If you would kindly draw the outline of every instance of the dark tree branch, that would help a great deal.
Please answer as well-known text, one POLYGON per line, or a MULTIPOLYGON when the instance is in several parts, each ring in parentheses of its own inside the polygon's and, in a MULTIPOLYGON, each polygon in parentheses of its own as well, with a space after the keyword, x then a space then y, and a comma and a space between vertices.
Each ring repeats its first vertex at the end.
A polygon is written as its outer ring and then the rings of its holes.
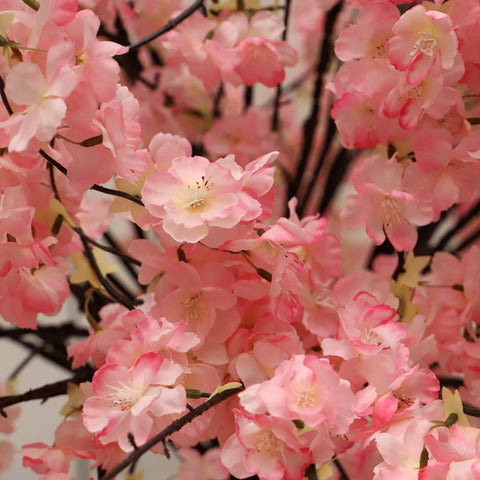
POLYGON ((0 96, 5 107, 9 115, 13 115, 13 110, 6 95, 5 89, 5 85, 4 81, 2 77, 0 77, 0 96))
POLYGON ((117 256, 122 260, 123 260, 125 265, 129 265, 132 264, 136 265, 141 266, 141 262, 134 258, 124 253, 118 248, 115 246, 110 247, 99 243, 84 233, 80 227, 72 226, 72 229, 89 243, 94 246, 102 250, 113 254, 117 256))
POLYGON ((318 206, 317 211, 323 215, 327 209, 334 197, 338 187, 344 178, 348 170, 348 168, 353 158, 352 152, 344 148, 342 148, 332 165, 328 174, 321 199, 318 206))
POLYGON ((465 226, 480 213, 480 201, 478 201, 469 211, 459 218, 456 224, 447 232, 444 235, 439 241, 436 247, 435 246, 436 250, 443 250, 449 241, 451 239, 465 226))
MULTIPOLYGON (((272 123, 271 127, 272 131, 277 131, 279 127, 279 113, 280 101, 282 94, 282 82, 277 87, 274 102, 273 112, 272 119, 272 123)), ((282 33, 282 40, 285 41, 287 37, 287 33, 290 13, 290 8, 291 0, 286 0, 285 6, 284 21, 284 30, 282 33)))
POLYGON ((73 383, 78 384, 83 382, 90 381, 92 377, 92 373, 90 369, 81 369, 72 377, 68 379, 45 385, 28 391, 22 394, 15 395, 11 395, 0 397, 0 412, 2 416, 6 416, 4 409, 10 406, 28 401, 40 399, 44 401, 49 398, 66 394, 68 383, 73 383))
POLYGON ((81 235, 80 239, 84 248, 84 253, 92 269, 100 283, 104 287, 106 291, 110 296, 130 310, 133 310, 137 305, 141 304, 141 301, 135 299, 129 298, 123 293, 117 291, 107 280, 103 275, 100 269, 90 246, 88 242, 81 235))
POLYGON ((312 95, 312 103, 309 115, 305 121, 303 127, 303 143, 295 177, 293 182, 288 189, 288 200, 296 195, 301 185, 313 143, 315 133, 317 128, 321 95, 323 87, 323 77, 328 65, 331 55, 330 43, 335 21, 342 7, 342 2, 339 2, 328 12, 325 25, 324 32, 320 48, 319 57, 316 69, 316 76, 314 88, 312 95))

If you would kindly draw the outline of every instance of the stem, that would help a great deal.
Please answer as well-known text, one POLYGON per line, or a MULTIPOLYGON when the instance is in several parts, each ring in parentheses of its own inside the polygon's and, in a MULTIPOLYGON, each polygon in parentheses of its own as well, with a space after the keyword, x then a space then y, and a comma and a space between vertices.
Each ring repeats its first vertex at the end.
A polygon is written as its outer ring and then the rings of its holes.
POLYGON ((325 212, 334 197, 338 187, 344 178, 348 170, 349 165, 353 159, 352 152, 342 148, 332 165, 328 174, 323 191, 323 194, 319 203, 319 205, 316 211, 322 214, 325 212))
POLYGON ((0 77, 0 96, 5 107, 9 115, 13 115, 13 111, 11 107, 5 91, 5 85, 4 81, 2 77, 0 77))
POLYGON ((197 417, 223 401, 243 390, 243 386, 232 389, 224 390, 183 416, 173 422, 163 430, 135 450, 125 459, 108 472, 101 480, 111 480, 117 475, 131 464, 138 461, 141 456, 159 443, 163 441, 169 436, 178 431, 197 417))
POLYGON ((322 168, 331 143, 334 137, 336 131, 336 127, 335 123, 330 116, 327 129, 323 142, 323 145, 318 157, 314 172, 310 179, 305 193, 302 200, 299 205, 298 210, 299 215, 303 214, 308 203, 310 197, 313 191, 319 175, 322 168))
POLYGON ((117 291, 107 280, 102 274, 100 269, 94 256, 91 248, 88 242, 81 235, 80 239, 84 248, 84 253, 89 263, 97 278, 106 291, 110 296, 130 310, 134 310, 135 306, 139 304, 139 301, 134 299, 133 300, 129 298, 123 294, 117 291))
MULTIPOLYGON (((143 202, 137 196, 124 192, 95 184, 89 189, 103 193, 124 198, 136 203, 141 206, 144 206, 143 202)), ((42 157, 46 159, 48 163, 65 175, 68 176, 68 172, 66 168, 54 159, 49 155, 42 149, 39 152, 42 157)))
POLYGON ((40 399, 44 401, 49 398, 56 396, 62 395, 67 393, 67 389, 68 383, 73 383, 78 384, 86 381, 90 381, 92 377, 92 372, 88 369, 82 369, 72 377, 68 379, 45 385, 28 391, 22 394, 5 396, 0 397, 0 412, 2 416, 6 416, 4 409, 10 406, 28 401, 40 399))
POLYGON ((454 249, 451 253, 456 254, 466 248, 480 238, 480 230, 478 230, 474 232, 469 236, 454 249))
POLYGON ((100 249, 113 254, 124 260, 126 265, 134 264, 140 266, 141 266, 141 262, 130 256, 122 252, 118 249, 114 247, 110 247, 99 243, 84 233, 80 227, 72 226, 72 229, 89 243, 100 249))
MULTIPOLYGON (((138 282, 138 274, 133 268, 131 264, 134 264, 141 267, 141 262, 136 259, 131 257, 127 255, 122 253, 123 254, 119 256, 123 264, 132 277, 140 288, 144 291, 146 290, 146 287, 138 282)), ((121 249, 116 240, 110 233, 106 232, 104 234, 105 238, 114 250, 121 253, 121 249)))
POLYGON ((204 0, 196 0, 193 4, 171 20, 159 29, 146 37, 138 41, 133 43, 128 46, 130 52, 143 46, 149 43, 164 34, 173 29, 193 14, 197 10, 203 7, 204 0))
POLYGON ((121 191, 102 186, 95 184, 89 189, 94 190, 103 193, 127 199, 141 206, 144 206, 143 201, 142 203, 141 199, 134 195, 121 191))

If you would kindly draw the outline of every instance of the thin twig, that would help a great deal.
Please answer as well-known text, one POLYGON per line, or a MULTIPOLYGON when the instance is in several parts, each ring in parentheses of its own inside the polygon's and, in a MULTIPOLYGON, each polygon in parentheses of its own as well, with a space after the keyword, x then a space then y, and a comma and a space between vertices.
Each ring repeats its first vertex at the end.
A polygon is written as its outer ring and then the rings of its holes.
POLYGON ((141 262, 134 258, 124 253, 117 248, 104 245, 96 241, 84 233, 84 231, 79 227, 73 226, 72 229, 82 237, 89 243, 102 250, 113 254, 119 257, 127 263, 125 264, 133 264, 141 267, 141 262))
POLYGON ((13 110, 6 95, 5 89, 5 85, 4 81, 2 77, 0 77, 0 95, 3 103, 9 115, 13 115, 13 110))
POLYGON ((15 395, 11 395, 0 397, 0 411, 3 416, 5 416, 4 409, 10 406, 32 400, 45 400, 52 397, 62 395, 67 393, 67 388, 69 383, 73 383, 77 384, 91 380, 92 376, 90 369, 82 369, 76 373, 73 377, 53 383, 42 386, 28 391, 22 394, 15 395))
POLYGON ((130 310, 134 310, 135 306, 140 304, 142 302, 135 299, 132 300, 119 292, 111 285, 103 275, 94 256, 91 248, 89 243, 80 235, 80 239, 84 248, 84 253, 92 269, 100 283, 105 289, 108 294, 117 301, 126 307, 130 310))
POLYGON ((111 480, 117 475, 131 464, 137 461, 144 454, 156 445, 166 439, 167 437, 180 430, 186 425, 205 412, 232 396, 242 391, 245 387, 241 386, 236 388, 225 390, 221 392, 186 414, 173 422, 163 430, 135 450, 125 459, 109 471, 101 480, 111 480))
POLYGON ((149 43, 164 34, 173 29, 193 14, 197 10, 203 7, 204 0, 196 0, 193 4, 182 12, 177 16, 172 19, 159 29, 146 37, 138 41, 133 43, 128 46, 130 52, 143 46, 149 43))
MULTIPOLYGON (((282 89, 283 87, 281 82, 277 87, 274 101, 274 105, 272 119, 272 123, 271 127, 272 131, 277 131, 279 126, 279 113, 280 101, 282 94, 282 89)), ((286 0, 285 4, 284 23, 284 30, 282 33, 282 40, 286 42, 289 19, 291 0, 286 0)))

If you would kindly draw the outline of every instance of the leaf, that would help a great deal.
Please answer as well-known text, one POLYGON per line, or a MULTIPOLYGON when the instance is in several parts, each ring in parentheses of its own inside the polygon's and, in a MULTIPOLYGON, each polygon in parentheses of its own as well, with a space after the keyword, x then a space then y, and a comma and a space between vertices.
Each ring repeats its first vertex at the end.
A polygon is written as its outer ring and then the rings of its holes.
POLYGON ((463 427, 468 427, 469 423, 463 411, 463 406, 461 398, 457 389, 453 395, 447 387, 442 387, 442 398, 444 406, 445 415, 448 420, 449 416, 452 419, 451 414, 456 414, 458 417, 456 423, 463 427))
POLYGON ((226 384, 216 388, 213 393, 212 393, 208 399, 208 400, 212 398, 218 394, 224 391, 237 388, 242 387, 242 384, 239 382, 230 382, 226 384))
POLYGON ((428 264, 430 260, 431 256, 420 256, 416 257, 411 250, 408 254, 407 259, 404 266, 405 271, 398 276, 398 283, 401 284, 406 285, 412 288, 416 288, 418 286, 419 276, 421 272, 428 264))
MULTIPOLYGON (((110 212, 115 213, 130 212, 133 218, 135 219, 144 215, 147 214, 146 208, 125 198, 119 197, 115 197, 110 206, 110 212)), ((146 175, 138 180, 136 184, 131 183, 123 179, 117 178, 115 180, 116 189, 137 196, 141 197, 141 194, 146 177, 146 175)))
POLYGON ((59 412, 65 417, 78 417, 81 411, 80 401, 83 397, 83 393, 79 386, 71 382, 67 383, 67 390, 68 400, 59 412))
MULTIPOLYGON (((74 284, 88 282, 95 288, 100 289, 101 285, 95 273, 89 263, 83 252, 79 251, 73 251, 70 257, 75 268, 73 273, 70 278, 70 282, 74 284)), ((118 270, 118 265, 117 265, 106 260, 105 256, 105 252, 95 247, 91 249, 102 275, 105 276, 118 270)))

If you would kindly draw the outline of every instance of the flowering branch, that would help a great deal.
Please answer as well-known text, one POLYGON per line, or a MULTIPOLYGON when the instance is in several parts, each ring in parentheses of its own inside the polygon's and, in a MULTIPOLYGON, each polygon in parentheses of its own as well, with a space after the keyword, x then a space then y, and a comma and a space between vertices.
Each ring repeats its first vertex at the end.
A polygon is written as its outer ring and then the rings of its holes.
POLYGON ((178 419, 174 421, 163 430, 135 450, 125 459, 108 472, 105 476, 101 477, 101 480, 111 480, 117 475, 131 464, 137 462, 140 457, 160 442, 164 441, 167 437, 180 430, 186 425, 205 412, 234 395, 242 391, 245 387, 238 387, 222 391, 178 419))

